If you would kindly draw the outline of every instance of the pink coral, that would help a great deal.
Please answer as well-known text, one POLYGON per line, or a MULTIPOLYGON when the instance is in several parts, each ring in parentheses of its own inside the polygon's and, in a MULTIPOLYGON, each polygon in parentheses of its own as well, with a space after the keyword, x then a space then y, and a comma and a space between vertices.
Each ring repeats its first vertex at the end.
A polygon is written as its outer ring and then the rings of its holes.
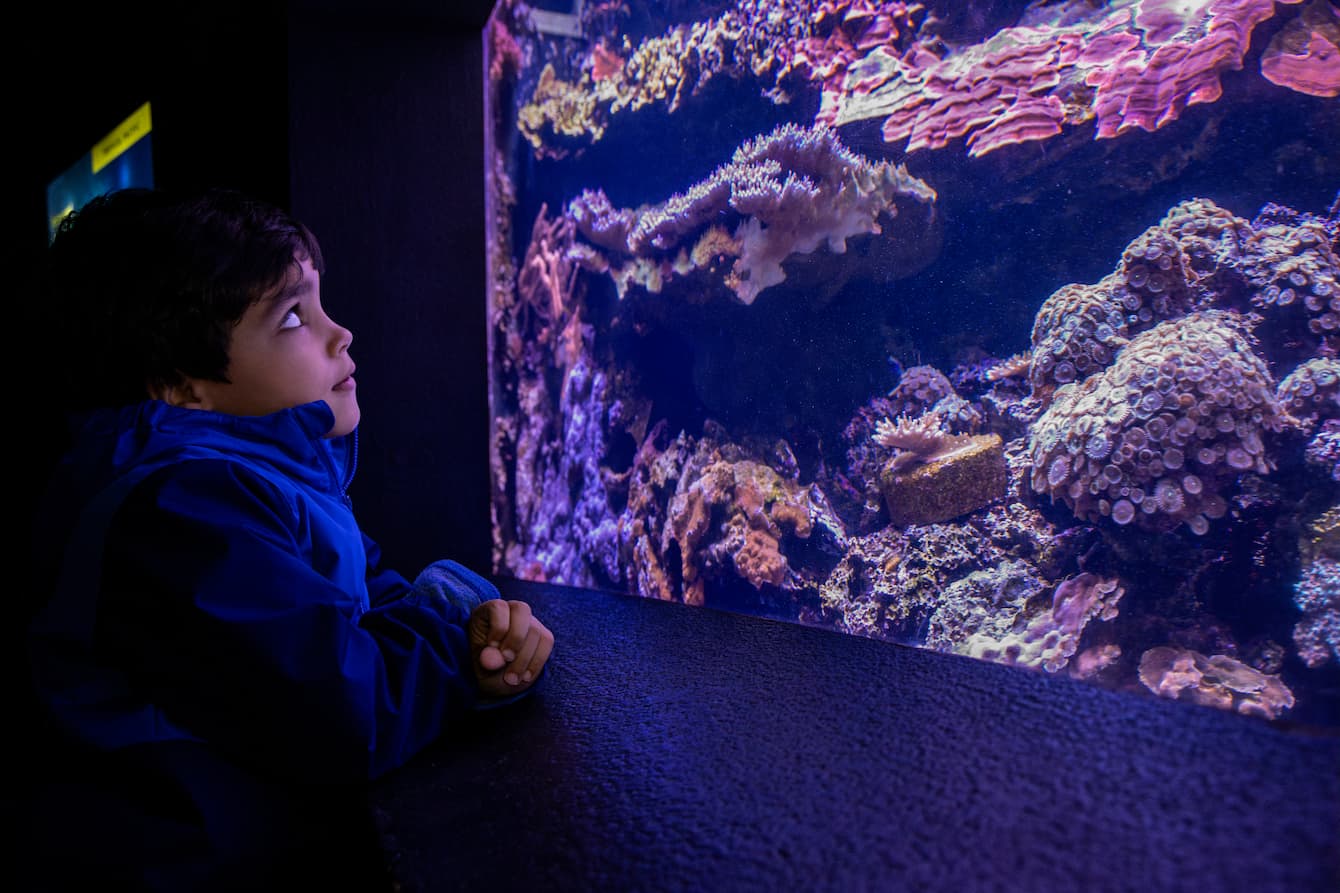
MULTIPOLYGON (((884 115, 883 134, 890 143, 906 140, 906 151, 943 147, 962 137, 973 157, 1007 146, 1058 135, 1063 127, 1097 119, 1096 138, 1110 138, 1134 128, 1152 131, 1177 118, 1188 105, 1215 101, 1221 95, 1220 74, 1241 67, 1255 26, 1275 14, 1273 0, 1206 0, 1200 3, 1171 0, 1118 0, 1079 15, 1047 21, 1045 8, 1035 11, 1035 21, 1002 30, 980 44, 935 53, 920 45, 900 53, 885 45, 852 64, 839 90, 826 89, 817 120, 839 124, 884 115)), ((1056 9, 1073 13, 1073 6, 1062 3, 1056 9)))
POLYGON ((1057 135, 1070 114, 1058 95, 1038 95, 1059 84, 1062 70, 1073 66, 1081 48, 1078 37, 1030 28, 1009 28, 988 42, 943 60, 922 51, 899 57, 881 49, 853 67, 842 93, 826 92, 817 120, 845 123, 880 113, 887 114, 882 130, 886 142, 907 141, 907 151, 943 147, 953 140, 965 137, 972 155, 980 155, 1005 145, 1057 135))
POLYGON ((1340 13, 1329 0, 1313 0, 1302 11, 1299 17, 1290 22, 1271 41, 1262 55, 1260 64, 1262 75, 1271 82, 1306 94, 1322 97, 1340 97, 1340 13))
POLYGON ((812 13, 813 35, 799 39, 790 51, 787 67, 779 73, 779 81, 792 74, 819 81, 825 90, 840 89, 850 66, 874 48, 894 45, 915 32, 914 14, 922 11, 921 5, 881 0, 823 0, 812 13))
POLYGON ((1273 0, 1212 0, 1208 3, 1188 3, 1165 0, 1143 0, 1134 18, 1134 26, 1145 33, 1140 48, 1134 46, 1119 58, 1087 72, 1084 83, 1095 88, 1094 111, 1098 121, 1098 138, 1115 136, 1135 126, 1150 132, 1177 118, 1187 105, 1212 102, 1221 96, 1220 72, 1240 68, 1254 27, 1274 14, 1273 0))
POLYGON ((731 567, 737 576, 756 588, 783 585, 793 570, 781 548, 784 536, 808 540, 815 527, 811 517, 822 512, 812 501, 810 491, 766 465, 749 460, 731 461, 718 458, 698 470, 689 467, 681 473, 677 489, 666 508, 666 519, 660 551, 662 559, 678 548, 684 603, 705 604, 707 576, 731 567))
POLYGON ((1162 697, 1182 700, 1273 720, 1294 706, 1295 697, 1278 675, 1265 674, 1234 658, 1223 655, 1208 656, 1196 651, 1167 646, 1148 649, 1142 656, 1139 665, 1139 680, 1152 692, 1162 697))

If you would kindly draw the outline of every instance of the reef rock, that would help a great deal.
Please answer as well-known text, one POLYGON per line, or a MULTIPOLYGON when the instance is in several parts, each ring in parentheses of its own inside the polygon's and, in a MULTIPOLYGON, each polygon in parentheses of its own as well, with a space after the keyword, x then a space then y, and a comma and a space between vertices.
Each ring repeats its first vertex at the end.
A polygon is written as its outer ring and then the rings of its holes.
POLYGON ((879 477, 891 521, 898 526, 931 524, 949 520, 976 510, 1005 495, 1008 476, 1001 437, 994 434, 961 437, 956 448, 910 468, 899 468, 897 458, 890 461, 879 477))

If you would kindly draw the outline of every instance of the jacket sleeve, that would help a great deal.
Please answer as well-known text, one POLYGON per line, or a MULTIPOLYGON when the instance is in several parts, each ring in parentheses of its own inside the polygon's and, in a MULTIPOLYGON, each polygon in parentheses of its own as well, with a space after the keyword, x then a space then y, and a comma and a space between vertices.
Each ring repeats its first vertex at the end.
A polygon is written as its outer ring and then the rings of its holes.
POLYGON ((381 568, 381 548, 364 533, 363 542, 368 564, 367 585, 370 602, 374 607, 391 602, 412 591, 421 595, 439 597, 451 603, 462 612, 462 624, 474 609, 485 601, 502 597, 496 586, 485 578, 453 560, 435 561, 418 574, 412 586, 397 571, 381 568))
POLYGON ((342 782, 370 779, 404 763, 478 700, 460 606, 416 591, 391 572, 375 571, 376 554, 365 554, 362 533, 355 533, 349 553, 366 563, 368 585, 378 585, 378 602, 363 611, 361 593, 349 593, 313 568, 330 560, 314 560, 308 540, 312 523, 269 480, 228 461, 193 461, 154 476, 133 491, 109 530, 103 573, 103 600, 96 633, 99 647, 129 674, 132 684, 178 725, 237 758, 283 772, 295 781, 342 782))

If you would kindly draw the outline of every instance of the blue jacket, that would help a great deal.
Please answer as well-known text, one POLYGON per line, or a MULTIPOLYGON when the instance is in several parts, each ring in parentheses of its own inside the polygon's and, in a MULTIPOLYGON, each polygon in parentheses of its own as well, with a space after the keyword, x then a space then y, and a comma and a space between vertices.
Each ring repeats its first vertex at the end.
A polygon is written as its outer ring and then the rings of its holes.
POLYGON ((492 584, 453 562, 437 562, 413 583, 379 564, 379 549, 357 526, 346 491, 357 465, 356 435, 326 440, 334 416, 323 401, 260 417, 233 417, 150 401, 119 410, 97 412, 85 423, 45 505, 39 543, 54 574, 56 592, 31 629, 37 695, 58 727, 99 752, 158 742, 200 742, 227 760, 260 767, 301 783, 364 782, 400 765, 441 733, 453 717, 478 704, 464 625, 473 606, 498 594, 492 584))

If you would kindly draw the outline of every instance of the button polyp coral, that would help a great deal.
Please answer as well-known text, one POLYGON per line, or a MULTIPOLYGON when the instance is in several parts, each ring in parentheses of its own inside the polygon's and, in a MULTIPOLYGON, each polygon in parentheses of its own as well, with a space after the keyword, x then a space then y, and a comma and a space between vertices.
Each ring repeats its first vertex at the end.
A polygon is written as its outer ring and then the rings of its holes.
POLYGON ((1266 363, 1254 354, 1241 317, 1229 311, 1202 311, 1162 323, 1132 339, 1109 368, 1058 390, 1029 435, 1032 489, 1070 507, 1078 518, 1166 531, 1184 523, 1199 535, 1226 512, 1225 490, 1243 473, 1268 474, 1274 466, 1266 451, 1266 437, 1295 422, 1280 406, 1266 363))

